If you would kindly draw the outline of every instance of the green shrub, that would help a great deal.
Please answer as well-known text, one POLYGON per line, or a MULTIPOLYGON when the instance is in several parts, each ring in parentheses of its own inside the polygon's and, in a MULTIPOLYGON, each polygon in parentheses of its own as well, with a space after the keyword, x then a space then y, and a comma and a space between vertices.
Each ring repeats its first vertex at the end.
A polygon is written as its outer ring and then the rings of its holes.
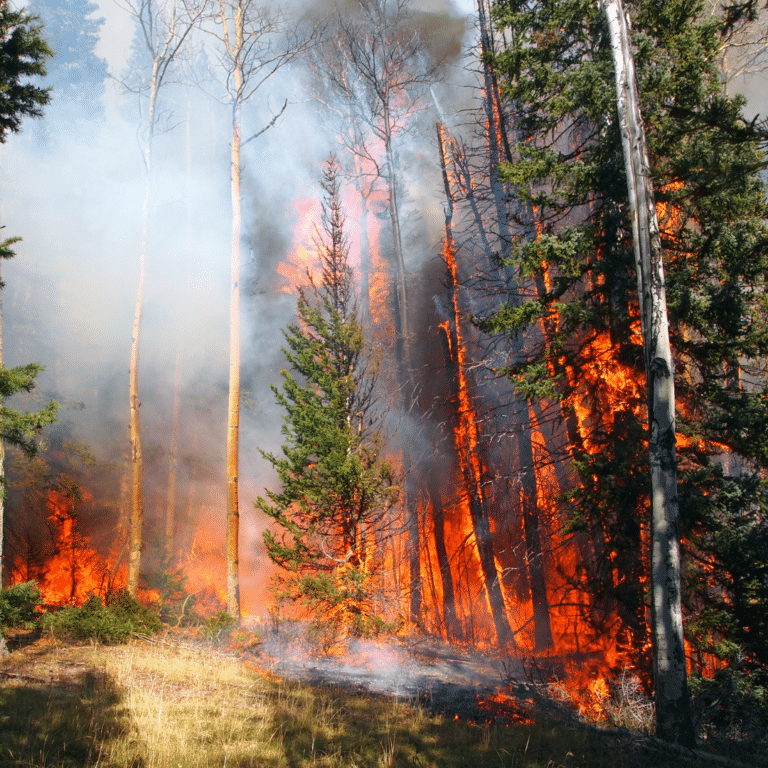
POLYGON ((41 593, 35 581, 30 581, 25 583, 16 584, 10 587, 0 590, 0 629, 8 627, 22 627, 29 628, 35 624, 39 616, 36 610, 41 603, 41 593))
POLYGON ((188 592, 186 588, 187 579, 181 568, 172 570, 164 557, 160 571, 146 576, 146 585, 151 589, 157 590, 160 598, 158 608, 160 617, 163 624, 178 626, 187 626, 198 623, 199 619, 196 613, 196 596, 188 592))
POLYGON ((136 599, 121 591, 109 596, 105 606, 99 596, 91 595, 81 607, 68 607, 46 615, 43 624, 46 629, 56 636, 65 637, 81 640, 92 639, 107 644, 125 642, 132 632, 151 634, 161 630, 161 622, 157 613, 141 605, 136 599))
POLYGON ((200 630, 203 636, 208 640, 212 642, 221 642, 228 637, 228 636, 235 627, 235 622, 231 615, 223 610, 219 610, 214 616, 207 619, 202 623, 200 630))

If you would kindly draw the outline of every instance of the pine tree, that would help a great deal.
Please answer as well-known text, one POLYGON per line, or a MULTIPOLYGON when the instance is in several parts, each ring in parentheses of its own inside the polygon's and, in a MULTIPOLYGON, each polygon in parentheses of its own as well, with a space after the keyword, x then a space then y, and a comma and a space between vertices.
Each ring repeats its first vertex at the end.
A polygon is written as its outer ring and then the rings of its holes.
MULTIPOLYGON (((520 301, 502 308, 484 327, 526 336, 525 348, 507 369, 523 393, 559 412, 570 443, 570 459, 577 472, 568 499, 569 525, 585 554, 583 568, 575 575, 592 596, 590 615, 619 617, 626 650, 635 665, 648 671, 644 593, 647 572, 648 484, 643 348, 640 332, 631 225, 608 32, 600 7, 588 2, 512 2, 498 3, 496 15, 512 43, 492 61, 505 78, 504 94, 517 118, 514 161, 504 172, 520 201, 511 264, 517 275, 520 301)), ((699 1, 672 0, 664 3, 631 3, 633 44, 664 254, 676 393, 681 515, 689 614, 719 589, 711 570, 716 565, 731 596, 738 583, 721 559, 731 544, 715 547, 712 538, 741 518, 739 530, 757 546, 766 452, 764 447, 768 413, 764 374, 768 321, 764 296, 767 256, 765 195, 757 173, 762 160, 740 112, 744 100, 723 98, 716 68, 720 29, 717 19, 704 18, 699 1)), ((742 621, 731 607, 702 642, 709 652, 742 621)), ((765 562, 765 550, 754 561, 765 562)))
MULTIPOLYGON (((21 11, 13 11, 7 1, 0 4, 0 143, 5 143, 9 133, 19 132, 23 117, 41 117, 43 106, 49 102, 49 91, 31 82, 27 78, 46 75, 45 61, 53 54, 42 36, 36 18, 21 11)), ((20 392, 31 392, 35 378, 42 369, 37 363, 10 369, 3 365, 2 328, 2 305, 0 301, 0 485, 5 484, 4 463, 4 440, 18 447, 29 456, 34 456, 37 449, 36 438, 42 428, 54 420, 57 406, 52 401, 39 412, 22 412, 5 406, 4 399, 20 392)), ((2 554, 4 543, 4 488, 0 487, 0 586, 2 586, 3 569, 2 554)), ((0 242, 0 259, 12 258, 15 254, 11 247, 21 238, 13 237, 0 242)), ((0 290, 4 286, 0 279, 0 290)))
POLYGON ((30 83, 27 78, 46 75, 46 60, 53 54, 40 32, 36 17, 12 9, 9 2, 0 2, 0 143, 5 143, 8 133, 19 132, 23 117, 41 117, 42 107, 50 101, 49 89, 30 83))
POLYGON ((381 626, 380 583, 376 577, 381 566, 379 526, 398 496, 395 470, 381 457, 382 437, 374 394, 375 368, 370 362, 357 312, 353 274, 348 262, 349 245, 345 236, 337 164, 332 156, 324 170, 323 230, 315 240, 323 268, 319 283, 299 292, 297 322, 287 327, 285 355, 292 370, 283 372, 282 389, 273 387, 278 404, 285 410, 283 457, 262 453, 278 472, 280 491, 268 491, 255 505, 275 522, 277 530, 264 532, 268 556, 286 571, 279 579, 281 595, 314 611, 326 623, 346 628, 355 634, 369 634, 381 626))

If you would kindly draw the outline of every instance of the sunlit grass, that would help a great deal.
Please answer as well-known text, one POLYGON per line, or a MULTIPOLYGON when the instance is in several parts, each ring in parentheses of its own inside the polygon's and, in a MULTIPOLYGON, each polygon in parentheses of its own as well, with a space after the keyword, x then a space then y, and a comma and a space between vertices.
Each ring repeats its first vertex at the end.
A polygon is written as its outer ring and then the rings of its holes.
MULTIPOLYGON (((205 767, 280 768, 387 768, 401 766, 436 768, 467 766, 474 768, 588 768, 678 765, 675 756, 645 755, 619 748, 606 736, 544 722, 533 725, 472 724, 441 718, 405 704, 330 688, 314 687, 280 679, 213 649, 188 649, 137 642, 121 647, 84 647, 69 651, 79 671, 65 682, 48 683, 26 665, 24 677, 3 678, 0 688, 0 765, 33 768, 201 768, 205 767)), ((32 669, 45 670, 54 648, 41 652, 32 669)), ((12 671, 12 658, 2 669, 12 671)))

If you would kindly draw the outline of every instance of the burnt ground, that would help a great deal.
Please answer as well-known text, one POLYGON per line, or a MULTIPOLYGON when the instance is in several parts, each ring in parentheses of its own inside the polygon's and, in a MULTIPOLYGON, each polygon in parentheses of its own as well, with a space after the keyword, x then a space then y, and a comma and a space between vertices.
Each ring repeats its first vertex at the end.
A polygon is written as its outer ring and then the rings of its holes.
POLYGON ((384 644, 365 641, 351 641, 343 654, 338 652, 319 657, 293 638, 274 637, 259 646, 256 660, 277 674, 316 685, 332 686, 353 692, 383 696, 411 702, 436 714, 469 722, 510 724, 530 721, 544 710, 552 709, 559 719, 577 721, 572 711, 549 700, 546 694, 547 683, 533 681, 533 675, 520 660, 491 653, 453 646, 425 638, 410 638, 384 644))

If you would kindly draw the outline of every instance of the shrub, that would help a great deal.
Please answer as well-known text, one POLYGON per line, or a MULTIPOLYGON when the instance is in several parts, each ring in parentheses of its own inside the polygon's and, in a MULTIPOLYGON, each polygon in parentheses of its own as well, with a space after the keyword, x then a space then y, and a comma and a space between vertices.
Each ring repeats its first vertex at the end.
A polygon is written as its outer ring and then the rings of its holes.
POLYGON ((30 581, 25 583, 16 584, 10 587, 0 590, 0 630, 9 627, 23 627, 28 628, 34 625, 38 618, 37 608, 41 605, 41 593, 35 581, 30 581))
POLYGON ((228 636, 235 627, 235 622, 231 615, 223 610, 221 610, 217 613, 204 621, 201 627, 201 633, 209 642, 221 642, 228 637, 228 636))
POLYGON ((44 616, 44 627, 56 636, 69 637, 80 640, 92 639, 107 644, 125 642, 132 632, 151 634, 161 630, 161 622, 157 613, 143 606, 123 590, 110 596, 105 606, 99 596, 91 595, 81 607, 68 607, 44 616))
POLYGON ((181 568, 172 569, 169 559, 164 555, 161 564, 160 570, 146 576, 146 585, 159 593, 159 614, 163 624, 178 626, 188 626, 200 622, 196 612, 196 595, 187 591, 186 585, 187 579, 181 568))

